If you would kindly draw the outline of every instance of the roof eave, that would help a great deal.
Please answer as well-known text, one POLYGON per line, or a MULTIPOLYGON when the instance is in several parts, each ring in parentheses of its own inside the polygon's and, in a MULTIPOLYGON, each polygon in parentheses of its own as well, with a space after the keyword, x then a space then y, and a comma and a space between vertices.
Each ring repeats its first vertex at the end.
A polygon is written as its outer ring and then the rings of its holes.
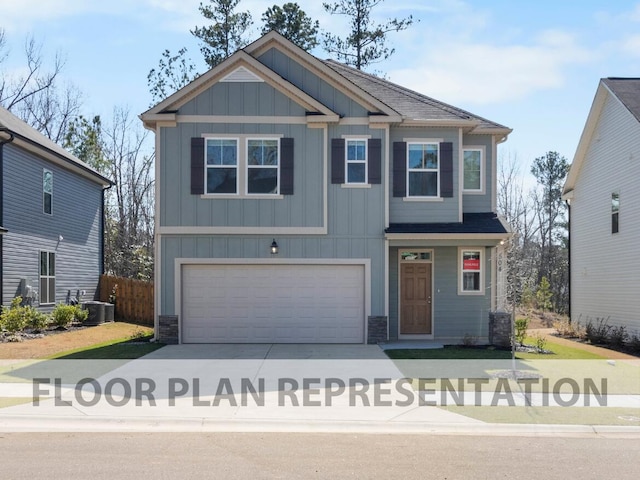
POLYGON ((563 188, 562 194, 564 195, 573 190, 581 167, 585 157, 599 118, 608 95, 612 93, 604 83, 600 80, 599 84, 582 133, 563 188))
POLYGON ((418 240, 494 240, 498 242, 508 238, 513 234, 510 232, 503 233, 385 233, 385 239, 390 240, 409 240, 413 239, 418 240))
POLYGON ((116 184, 112 181, 87 165, 71 157, 65 156, 29 138, 6 127, 2 127, 2 131, 7 132, 13 137, 11 143, 18 145, 23 148, 52 162, 60 165, 83 176, 99 184, 104 188, 108 188, 116 184))

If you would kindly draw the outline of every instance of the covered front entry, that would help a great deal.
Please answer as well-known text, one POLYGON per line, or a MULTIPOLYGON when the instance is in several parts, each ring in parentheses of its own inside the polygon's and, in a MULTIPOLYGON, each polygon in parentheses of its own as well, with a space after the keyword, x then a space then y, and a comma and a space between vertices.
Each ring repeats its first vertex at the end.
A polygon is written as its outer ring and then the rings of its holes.
POLYGON ((431 251, 409 251, 401 250, 400 255, 400 274, 399 335, 418 336, 429 336, 433 335, 432 314, 432 274, 431 251))
POLYGON ((182 266, 182 319, 182 343, 363 343, 365 319, 365 266, 361 264, 188 264, 182 266))

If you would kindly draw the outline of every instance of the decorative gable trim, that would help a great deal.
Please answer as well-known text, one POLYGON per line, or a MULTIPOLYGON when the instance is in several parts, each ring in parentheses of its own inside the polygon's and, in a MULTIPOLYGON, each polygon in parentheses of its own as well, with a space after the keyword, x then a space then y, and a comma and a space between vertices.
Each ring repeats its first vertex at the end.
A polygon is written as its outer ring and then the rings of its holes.
POLYGON ((244 67, 240 67, 235 70, 221 79, 219 83, 245 83, 243 82, 252 83, 262 83, 265 81, 255 74, 244 67))
POLYGON ((157 115, 166 112, 174 112, 182 106, 212 86, 242 67, 260 78, 266 83, 298 104, 310 113, 307 117, 307 122, 338 123, 339 115, 277 74, 240 49, 233 55, 186 86, 140 116, 147 128, 154 128, 157 121, 157 115))

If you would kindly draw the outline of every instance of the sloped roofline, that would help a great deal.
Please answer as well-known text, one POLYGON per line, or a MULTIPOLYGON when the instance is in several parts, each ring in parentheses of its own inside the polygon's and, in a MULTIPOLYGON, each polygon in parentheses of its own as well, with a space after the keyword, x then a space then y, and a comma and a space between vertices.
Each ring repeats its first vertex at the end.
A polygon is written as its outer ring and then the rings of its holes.
POLYGON ((255 74, 271 86, 293 100, 308 111, 312 113, 318 113, 328 122, 335 122, 339 121, 339 115, 277 74, 254 58, 243 50, 238 50, 237 52, 201 76, 139 116, 148 128, 153 128, 155 122, 161 119, 159 116, 172 113, 236 69, 242 67, 255 74))
POLYGON ((332 86, 346 93, 352 98, 356 99, 363 107, 370 111, 382 113, 390 117, 397 117, 397 121, 401 120, 400 114, 392 108, 351 82, 343 76, 331 69, 327 69, 325 64, 320 60, 311 54, 286 39, 277 32, 271 31, 249 45, 244 50, 252 56, 257 57, 268 51, 270 48, 275 48, 295 58, 316 75, 324 80, 332 86))
POLYGON ((606 84, 602 79, 600 79, 593 102, 591 107, 582 133, 563 189, 562 196, 564 200, 570 199, 575 186, 582 166, 585 160, 588 148, 592 141, 593 135, 607 98, 611 96, 617 100, 624 106, 624 104, 606 84))
POLYGON ((20 119, 4 108, 0 106, 0 143, 14 143, 36 154, 75 172, 107 188, 115 183, 53 141, 20 119))

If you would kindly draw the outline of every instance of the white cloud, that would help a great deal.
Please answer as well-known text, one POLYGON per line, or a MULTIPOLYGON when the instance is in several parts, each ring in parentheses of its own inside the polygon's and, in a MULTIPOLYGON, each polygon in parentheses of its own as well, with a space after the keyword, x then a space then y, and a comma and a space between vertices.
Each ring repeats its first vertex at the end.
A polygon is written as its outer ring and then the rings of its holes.
POLYGON ((636 57, 640 57, 640 34, 636 34, 628 37, 623 40, 621 44, 621 49, 626 53, 632 56, 636 57))
POLYGON ((564 85, 568 68, 575 64, 589 61, 593 56, 587 50, 577 45, 574 38, 569 34, 559 31, 547 31, 540 34, 532 45, 497 45, 477 43, 462 43, 453 41, 446 44, 441 43, 425 51, 421 58, 416 58, 412 63, 416 66, 389 71, 391 80, 428 95, 451 103, 484 104, 503 102, 519 99, 540 90, 559 88, 564 85))

